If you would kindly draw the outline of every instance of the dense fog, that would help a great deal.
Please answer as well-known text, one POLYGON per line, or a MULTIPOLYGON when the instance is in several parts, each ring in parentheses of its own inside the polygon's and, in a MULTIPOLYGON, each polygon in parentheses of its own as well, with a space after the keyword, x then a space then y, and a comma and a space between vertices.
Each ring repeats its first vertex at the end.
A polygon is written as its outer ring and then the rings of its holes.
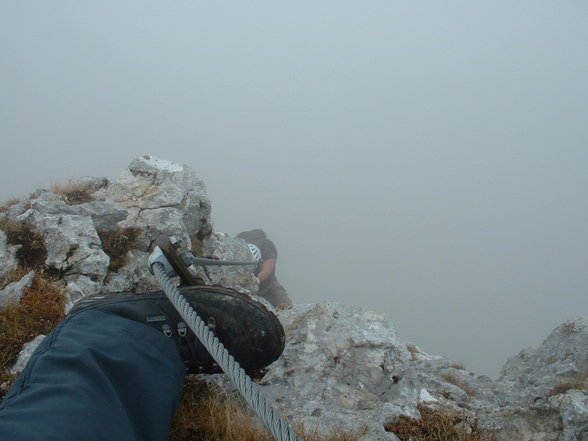
POLYGON ((130 1, 60 2, 0 1, 0 147, 0 200, 25 196, 38 187, 84 175, 115 177, 138 155, 149 154, 193 167, 207 183, 216 230, 235 235, 241 230, 263 227, 279 248, 278 277, 296 303, 312 303, 326 300, 363 306, 388 314, 399 334, 430 353, 447 356, 477 373, 496 377, 505 359, 527 346, 536 345, 561 321, 588 313, 588 257, 588 3, 579 0, 506 2, 323 1, 271 2, 130 1))

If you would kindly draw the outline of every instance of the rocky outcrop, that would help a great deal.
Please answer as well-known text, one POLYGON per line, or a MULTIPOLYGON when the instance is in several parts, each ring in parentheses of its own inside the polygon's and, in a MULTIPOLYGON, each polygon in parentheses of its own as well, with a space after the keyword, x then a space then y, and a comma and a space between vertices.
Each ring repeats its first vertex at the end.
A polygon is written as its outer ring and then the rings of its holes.
MULTIPOLYGON (((97 282, 103 282, 108 272, 109 256, 102 250, 101 242, 90 216, 68 214, 59 214, 42 211, 37 208, 31 208, 15 220, 21 222, 44 237, 47 254, 45 265, 51 269, 69 276, 74 275, 84 275, 97 282)), ((51 206, 45 202, 44 207, 51 206)), ((31 205, 39 207, 39 203, 31 205)))
POLYGON ((394 435, 384 432, 384 423, 401 415, 419 416, 416 406, 421 399, 433 400, 422 383, 416 384, 404 378, 412 360, 412 350, 397 334, 385 316, 368 310, 334 303, 322 303, 314 305, 296 305, 290 309, 278 312, 280 319, 284 325, 288 340, 284 354, 269 370, 262 381, 263 387, 290 420, 304 424, 305 427, 327 433, 334 428, 354 430, 368 423, 368 431, 373 439, 395 439, 394 435))
POLYGON ((213 227, 210 217, 211 206, 204 183, 191 168, 145 155, 134 160, 116 181, 95 193, 97 199, 113 201, 125 207, 128 214, 121 226, 134 226, 142 228, 143 232, 140 243, 145 249, 161 233, 178 236, 189 244, 193 239, 203 241, 211 235, 213 227))
MULTIPOLYGON (((182 239, 186 247, 202 257, 226 260, 250 261, 249 252, 244 242, 213 231, 213 226, 210 216, 210 203, 203 180, 190 168, 149 156, 135 158, 117 179, 111 182, 104 178, 84 178, 69 183, 67 194, 58 194, 51 190, 40 190, 28 200, 11 205, 3 214, 3 219, 25 226, 42 238, 46 254, 43 264, 45 269, 60 276, 67 292, 69 307, 81 297, 102 292, 143 291, 158 289, 157 282, 147 270, 147 261, 153 242, 160 234, 175 235, 182 239), (88 197, 82 199, 69 197, 81 193, 88 197), (124 264, 112 265, 115 260, 124 264)), ((229 287, 242 292, 253 292, 257 289, 256 280, 245 268, 208 267, 198 270, 198 276, 207 283, 229 287)), ((16 266, 16 253, 20 245, 9 244, 3 232, 0 238, 0 268, 5 273, 16 266)))
MULTIPOLYGON (((328 303, 298 305, 276 312, 286 329, 287 343, 283 356, 271 366, 260 382, 262 388, 290 420, 321 432, 328 432, 335 428, 353 430, 364 428, 363 440, 398 440, 394 433, 387 431, 402 416, 419 418, 421 406, 452 409, 463 416, 463 431, 474 425, 496 432, 496 440, 588 441, 588 318, 581 318, 567 322, 553 331, 539 347, 526 349, 507 361, 497 381, 470 372, 445 357, 426 354, 417 346, 402 339, 386 316, 356 306, 328 303)), ((148 156, 135 159, 121 175, 112 182, 104 178, 86 178, 75 181, 65 194, 50 190, 37 191, 30 199, 5 207, 0 216, 1 225, 22 226, 28 234, 7 234, 0 229, 0 277, 9 273, 33 249, 41 262, 38 269, 58 276, 68 297, 67 309, 84 296, 96 293, 159 289, 155 279, 147 270, 147 260, 154 240, 161 232, 181 238, 185 247, 202 257, 225 260, 250 261, 250 254, 245 242, 214 230, 211 218, 211 206, 204 183, 191 168, 148 156), (35 244, 15 243, 14 237, 26 237, 35 244)), ((246 267, 211 267, 197 268, 197 275, 207 283, 231 288, 244 293, 255 293, 256 280, 246 267)), ((0 291, 0 302, 15 301, 22 295, 34 272, 0 291)), ((25 347, 13 372, 21 370, 42 335, 25 347)), ((231 386, 221 374, 208 379, 231 390, 231 386)))
POLYGON ((526 349, 508 360, 501 370, 497 391, 503 401, 515 402, 521 405, 535 405, 544 404, 548 398, 568 385, 583 383, 581 379, 586 380, 588 376, 588 319, 581 318, 568 321, 556 328, 544 341, 540 347, 526 349))
POLYGON ((568 321, 558 327, 536 348, 527 348, 507 361, 494 388, 500 411, 493 416, 506 433, 512 433, 521 439, 574 440, 588 441, 588 316, 568 321))
MULTIPOLYGON (((386 430, 402 416, 419 418, 421 406, 436 409, 450 409, 463 418, 459 425, 466 431, 483 429, 500 441, 522 440, 565 441, 588 441, 588 385, 584 355, 587 336, 583 334, 586 317, 571 321, 554 330, 540 347, 526 350, 509 361, 503 371, 503 377, 496 381, 484 376, 477 376, 445 357, 428 355, 398 335, 386 316, 358 307, 333 303, 322 303, 309 305, 297 305, 277 313, 286 330, 287 339, 285 353, 270 367, 260 383, 263 390, 292 422, 325 434, 335 429, 356 430, 365 427, 364 441, 398 440, 396 436, 386 430), (568 356, 555 360, 551 356, 556 348, 568 356), (541 372, 559 372, 552 380, 541 372), (533 396, 530 390, 541 391, 539 396, 533 396), (537 382, 532 378, 545 378, 537 382)), ((226 378, 219 377, 211 380, 236 394, 226 378)))

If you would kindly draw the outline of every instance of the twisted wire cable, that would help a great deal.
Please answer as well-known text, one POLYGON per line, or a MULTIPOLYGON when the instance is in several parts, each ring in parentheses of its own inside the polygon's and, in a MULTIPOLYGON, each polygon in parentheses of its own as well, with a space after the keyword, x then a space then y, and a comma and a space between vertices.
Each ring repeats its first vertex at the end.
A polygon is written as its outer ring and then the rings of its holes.
POLYGON ((182 317, 214 359, 219 366, 226 374, 263 423, 278 441, 302 441, 286 420, 265 398, 258 385, 254 383, 244 370, 194 310, 167 275, 164 266, 161 262, 154 262, 153 267, 154 274, 166 295, 182 317))

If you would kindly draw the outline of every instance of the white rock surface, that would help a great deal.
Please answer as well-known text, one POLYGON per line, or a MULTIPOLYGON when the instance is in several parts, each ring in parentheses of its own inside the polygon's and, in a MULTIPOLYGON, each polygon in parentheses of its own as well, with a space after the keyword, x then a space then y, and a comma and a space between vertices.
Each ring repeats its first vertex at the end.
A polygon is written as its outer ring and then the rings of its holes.
POLYGON ((139 226, 147 229, 143 239, 143 244, 148 247, 159 233, 179 236, 189 245, 191 237, 197 237, 201 240, 212 234, 212 224, 210 220, 211 207, 203 180, 190 168, 146 155, 132 161, 127 170, 120 175, 116 181, 95 193, 97 198, 117 202, 127 207, 129 214, 123 226, 139 226))
POLYGON ((16 282, 9 283, 4 289, 0 291, 0 307, 4 306, 11 302, 16 302, 20 300, 24 294, 26 289, 32 286, 35 273, 34 271, 31 271, 18 281, 16 282))
POLYGON ((86 275, 97 281, 102 281, 106 276, 110 259, 102 249, 100 240, 91 218, 87 216, 64 214, 57 214, 45 213, 34 209, 30 209, 16 219, 26 224, 35 231, 44 234, 47 253, 46 265, 56 270, 61 271, 68 275, 73 274, 79 274, 86 275))
POLYGON ((508 360, 502 369, 498 384, 497 392, 503 395, 505 400, 515 400, 521 404, 531 405, 545 400, 560 382, 568 382, 575 379, 578 375, 585 373, 588 377, 588 318, 583 317, 565 322, 554 330, 538 348, 527 348, 508 360), (514 396, 512 391, 518 391, 514 396))
MULTIPOLYGON (((368 426, 364 440, 390 440, 398 438, 384 430, 384 425, 397 420, 400 415, 419 418, 418 406, 450 408, 489 431, 497 430, 496 439, 500 441, 523 440, 542 440, 546 441, 577 440, 588 441, 588 380, 580 388, 554 395, 549 387, 539 400, 529 403, 520 400, 527 395, 528 381, 501 382, 469 372, 446 358, 425 354, 416 347, 400 338, 386 316, 357 307, 332 303, 308 305, 297 305, 277 313, 285 328, 287 337, 286 348, 281 358, 271 365, 261 382, 262 389, 290 420, 325 434, 336 428, 350 430, 368 426)), ((532 351, 536 354, 546 354, 556 346, 566 352, 583 341, 582 333, 585 317, 565 323, 546 339, 545 345, 532 351)), ((532 378, 534 373, 557 368, 546 366, 536 359, 529 370, 510 362, 510 371, 525 372, 524 378, 532 378)), ((580 348, 575 354, 564 359, 562 365, 582 366, 583 352, 580 348)), ((214 382, 236 393, 226 378, 212 378, 214 382)), ((463 430, 471 430, 470 425, 462 422, 463 430)))
POLYGON ((129 251, 128 263, 115 273, 110 273, 102 292, 146 292, 161 289, 155 277, 149 273, 147 262, 149 256, 148 252, 136 250, 129 251))
POLYGON ((25 344, 19 354, 17 361, 11 370, 11 374, 17 374, 23 370, 31 356, 40 343, 45 339, 45 335, 38 335, 31 341, 25 344))
POLYGON ((68 205, 63 201, 59 200, 55 201, 36 200, 31 203, 31 208, 38 211, 49 214, 65 214, 87 216, 91 218, 95 228, 99 232, 108 231, 112 231, 117 228, 117 224, 128 216, 128 211, 123 205, 113 201, 93 201, 77 205, 68 205))
POLYGON ((0 277, 4 276, 9 272, 17 267, 18 262, 15 256, 18 247, 9 245, 7 241, 6 234, 0 229, 0 277))

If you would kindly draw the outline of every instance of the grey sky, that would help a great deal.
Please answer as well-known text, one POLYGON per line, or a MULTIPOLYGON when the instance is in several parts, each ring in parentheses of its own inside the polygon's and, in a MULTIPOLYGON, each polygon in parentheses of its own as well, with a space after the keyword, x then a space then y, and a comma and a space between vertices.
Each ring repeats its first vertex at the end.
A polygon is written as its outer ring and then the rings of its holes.
POLYGON ((401 335, 431 353, 447 355, 475 372, 495 376, 507 357, 540 341, 562 320, 587 314, 588 304, 588 4, 582 0, 554 1, 305 1, 287 2, 265 1, 0 1, 0 200, 23 195, 57 180, 86 175, 116 177, 136 155, 150 154, 193 167, 207 182, 216 229, 233 235, 244 229, 263 227, 277 243, 280 253, 278 275, 295 302, 338 301, 387 312, 401 335))

